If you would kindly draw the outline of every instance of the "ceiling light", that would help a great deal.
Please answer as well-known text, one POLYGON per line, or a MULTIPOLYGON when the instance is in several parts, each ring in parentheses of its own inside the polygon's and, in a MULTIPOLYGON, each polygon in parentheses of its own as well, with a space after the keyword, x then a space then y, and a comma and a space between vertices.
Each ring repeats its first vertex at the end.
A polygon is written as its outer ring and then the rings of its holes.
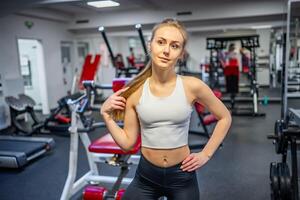
POLYGON ((251 26, 251 29, 265 29, 272 28, 272 26, 270 25, 258 25, 256 26, 251 26))
POLYGON ((136 29, 140 29, 141 28, 141 24, 136 24, 135 27, 136 29))
POLYGON ((112 7, 118 6, 121 5, 117 2, 109 0, 105 0, 103 1, 91 1, 86 3, 90 6, 92 6, 97 8, 112 7))
POLYGON ((102 26, 101 25, 98 29, 98 31, 103 32, 104 31, 104 27, 102 26))

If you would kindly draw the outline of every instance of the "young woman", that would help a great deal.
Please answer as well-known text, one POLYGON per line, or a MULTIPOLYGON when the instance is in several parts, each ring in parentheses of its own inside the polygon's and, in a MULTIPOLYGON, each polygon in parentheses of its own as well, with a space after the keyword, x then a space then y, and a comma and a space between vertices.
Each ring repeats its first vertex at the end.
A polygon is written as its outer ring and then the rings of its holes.
POLYGON ((136 172, 136 176, 128 187, 124 195, 123 199, 128 200, 152 200, 157 199, 162 196, 166 196, 170 200, 199 200, 199 190, 195 171, 205 164, 213 155, 216 150, 223 140, 231 124, 231 117, 229 112, 219 99, 218 100, 208 86, 199 79, 191 77, 177 75, 174 68, 178 60, 183 57, 187 41, 187 32, 181 23, 172 19, 167 19, 155 26, 152 33, 152 37, 149 46, 151 60, 143 71, 123 89, 110 96, 103 104, 101 110, 101 114, 112 136, 118 145, 126 151, 130 150, 136 142, 140 134, 142 139, 141 158, 136 172), (218 119, 217 124, 210 139, 202 151, 198 153, 191 153, 188 144, 188 134, 190 118, 192 110, 192 104, 197 101, 205 105, 218 119), (122 118, 122 113, 124 120, 124 127, 120 128, 115 121, 122 118))

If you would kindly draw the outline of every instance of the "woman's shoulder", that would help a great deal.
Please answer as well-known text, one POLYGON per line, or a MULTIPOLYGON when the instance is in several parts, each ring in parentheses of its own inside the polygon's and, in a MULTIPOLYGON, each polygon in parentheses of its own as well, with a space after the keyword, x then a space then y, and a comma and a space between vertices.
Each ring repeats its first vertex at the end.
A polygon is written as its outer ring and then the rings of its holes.
POLYGON ((190 92, 198 98, 201 98, 205 96, 213 94, 210 88, 206 83, 199 79, 195 77, 189 76, 183 76, 182 80, 183 80, 184 87, 188 88, 190 92))
POLYGON ((191 90, 198 90, 202 88, 205 84, 203 81, 198 78, 191 76, 182 76, 181 74, 181 76, 184 86, 191 90))

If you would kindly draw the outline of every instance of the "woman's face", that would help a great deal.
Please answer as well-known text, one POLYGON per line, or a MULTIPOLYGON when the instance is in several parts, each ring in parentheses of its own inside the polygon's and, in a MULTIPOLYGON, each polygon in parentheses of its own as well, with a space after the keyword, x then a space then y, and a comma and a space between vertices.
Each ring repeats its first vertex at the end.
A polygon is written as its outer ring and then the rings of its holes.
POLYGON ((155 67, 158 67, 162 69, 169 69, 174 66, 176 65, 178 59, 182 56, 183 49, 184 39, 181 33, 177 28, 170 26, 165 26, 156 30, 154 37, 150 44, 151 55, 152 61, 155 67))

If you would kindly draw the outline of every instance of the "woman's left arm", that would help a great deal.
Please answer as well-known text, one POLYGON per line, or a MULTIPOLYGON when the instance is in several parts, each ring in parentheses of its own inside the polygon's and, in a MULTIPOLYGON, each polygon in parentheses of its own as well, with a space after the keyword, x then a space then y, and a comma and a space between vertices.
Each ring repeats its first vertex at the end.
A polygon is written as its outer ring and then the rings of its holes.
POLYGON ((197 153, 193 153, 188 156, 182 163, 182 169, 185 171, 193 171, 197 169, 206 163, 212 156, 224 139, 230 127, 231 123, 231 114, 222 102, 217 98, 209 87, 205 83, 198 79, 189 77, 190 80, 188 81, 187 88, 191 93, 194 97, 194 100, 204 105, 218 120, 218 121, 210 138, 205 146, 201 152, 197 153))

